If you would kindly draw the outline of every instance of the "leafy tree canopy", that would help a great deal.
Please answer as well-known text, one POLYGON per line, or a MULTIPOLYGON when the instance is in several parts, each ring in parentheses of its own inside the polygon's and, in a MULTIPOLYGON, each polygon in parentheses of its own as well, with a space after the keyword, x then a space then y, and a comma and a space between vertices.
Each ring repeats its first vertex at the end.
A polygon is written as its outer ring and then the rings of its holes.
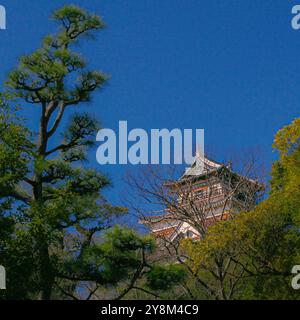
MULTIPOLYGON (((239 277, 235 298, 273 299, 282 299, 297 298, 297 293, 291 288, 291 271, 293 266, 299 264, 300 256, 299 252, 300 240, 300 118, 280 130, 275 136, 274 148, 280 152, 280 159, 273 165, 270 196, 256 207, 254 211, 240 214, 230 221, 222 222, 210 228, 208 233, 204 240, 197 243, 186 241, 184 246, 194 262, 190 264, 195 273, 206 273, 207 276, 219 271, 224 273, 224 284, 223 289, 228 291, 231 281, 239 277)), ((211 280, 216 288, 220 288, 212 277, 211 280)), ((226 294, 220 297, 226 299, 226 294)))

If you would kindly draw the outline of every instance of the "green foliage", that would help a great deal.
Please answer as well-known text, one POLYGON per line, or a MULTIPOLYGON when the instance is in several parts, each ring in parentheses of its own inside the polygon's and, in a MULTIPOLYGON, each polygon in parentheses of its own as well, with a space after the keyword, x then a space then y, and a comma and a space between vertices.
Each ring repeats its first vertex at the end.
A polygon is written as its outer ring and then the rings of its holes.
POLYGON ((54 104, 60 103, 66 106, 71 105, 75 105, 79 103, 89 101, 93 91, 103 86, 107 78, 102 72, 86 70, 86 63, 82 57, 77 53, 71 51, 70 47, 84 36, 91 36, 95 30, 102 29, 104 25, 100 18, 93 14, 88 13, 76 6, 66 6, 54 13, 53 17, 60 25, 59 31, 55 35, 48 36, 44 39, 42 48, 38 49, 30 55, 24 56, 20 59, 20 63, 18 68, 12 71, 7 82, 7 87, 19 97, 30 103, 36 104, 52 102, 54 104))
MULTIPOLYGON (((104 27, 102 20, 96 15, 87 12, 76 6, 65 6, 54 13, 52 18, 60 24, 57 32, 45 38, 41 47, 31 54, 21 57, 18 67, 10 73, 6 86, 11 96, 0 95, 0 261, 6 267, 8 276, 7 291, 1 293, 1 298, 12 299, 41 299, 62 298, 78 296, 78 285, 87 284, 102 288, 113 287, 116 295, 119 283, 125 288, 118 298, 122 298, 140 283, 140 290, 144 290, 145 275, 157 273, 175 284, 183 278, 177 267, 153 267, 148 260, 154 249, 154 240, 147 236, 140 236, 132 230, 116 227, 111 229, 117 219, 127 213, 128 209, 110 204, 103 195, 102 190, 110 186, 110 181, 106 176, 95 170, 83 166, 83 161, 87 161, 87 153, 94 143, 96 133, 100 127, 98 121, 86 113, 71 113, 67 127, 62 131, 61 124, 67 108, 90 101, 94 91, 102 87, 108 78, 101 72, 87 69, 86 60, 79 54, 72 51, 72 47, 85 37, 91 37, 95 31, 104 27), (38 127, 30 131, 24 124, 24 120, 17 117, 18 109, 12 107, 11 95, 26 109, 28 103, 38 106, 41 115, 38 127)), ((149 281, 157 288, 161 289, 153 279, 149 281)), ((164 285, 165 289, 171 288, 169 284, 164 285)))
POLYGON ((9 109, 8 102, 9 96, 0 94, 0 190, 0 194, 4 195, 11 190, 15 183, 19 182, 27 171, 27 166, 31 145, 28 139, 28 131, 21 123, 21 119, 18 119, 13 112, 9 109))
POLYGON ((168 290, 172 288, 176 283, 180 283, 184 281, 186 277, 186 270, 180 265, 168 265, 164 266, 160 265, 155 265, 146 276, 147 280, 146 285, 150 288, 154 290, 168 290))
POLYGON ((85 283, 104 288, 113 287, 119 294, 118 298, 124 298, 132 289, 157 297, 156 292, 170 292, 174 285, 192 283, 192 294, 197 297, 215 299, 297 299, 297 293, 290 286, 292 265, 299 264, 300 230, 300 118, 276 133, 273 147, 280 152, 279 160, 273 165, 270 196, 249 213, 241 213, 232 220, 218 223, 210 228, 204 239, 198 242, 184 241, 182 247, 187 254, 185 270, 181 265, 163 265, 153 264, 150 258, 155 249, 154 239, 142 236, 131 230, 118 227, 111 229, 117 219, 127 213, 126 208, 112 205, 103 197, 103 190, 111 185, 109 179, 97 171, 83 167, 82 162, 87 159, 87 152, 93 145, 95 135, 100 126, 98 122, 86 113, 71 114, 69 123, 65 131, 61 130, 61 124, 67 108, 90 101, 94 91, 103 87, 108 78, 103 72, 88 69, 86 61, 79 53, 72 51, 73 46, 86 37, 92 37, 94 32, 105 27, 100 17, 75 6, 66 6, 52 14, 59 26, 57 32, 45 38, 41 47, 31 54, 21 57, 18 67, 10 73, 7 83, 8 93, 0 95, 0 262, 7 267, 8 281, 7 290, 1 293, 0 298, 13 299, 48 299, 76 295, 78 285, 85 283), (26 126, 25 120, 18 116, 18 108, 14 107, 17 101, 25 109, 28 102, 40 108, 41 118, 37 129, 30 131, 26 126), (185 275, 189 269, 189 278, 185 275))
MULTIPOLYGON (((53 18, 59 25, 57 32, 45 38, 41 47, 31 54, 20 58, 18 67, 11 72, 6 83, 8 94, 1 94, 0 99, 0 204, 2 209, 0 213, 0 223, 6 229, 1 231, 0 260, 7 267, 8 281, 8 289, 5 293, 6 298, 14 298, 18 299, 35 298, 49 299, 59 283, 68 281, 60 275, 68 276, 65 261, 72 261, 73 255, 84 256, 87 249, 102 233, 113 225, 113 220, 127 212, 125 208, 111 205, 102 194, 102 190, 110 185, 109 179, 97 171, 83 167, 80 162, 87 159, 87 152, 92 145, 99 126, 98 122, 86 113, 71 114, 69 124, 63 133, 61 123, 67 108, 79 104, 90 101, 93 92, 103 86, 107 78, 102 72, 87 69, 87 64, 81 54, 72 51, 72 46, 85 37, 91 37, 95 31, 103 28, 104 24, 98 16, 87 12, 77 6, 65 6, 54 13, 53 18), (40 108, 41 119, 37 127, 30 130, 25 126, 25 120, 18 117, 18 108, 14 108, 12 97, 25 109, 30 102, 40 108), (61 142, 56 144, 61 136, 61 142)), ((67 285, 74 291, 79 280, 74 281, 75 285, 67 285)), ((81 268, 87 268, 83 258, 81 268)), ((89 280, 97 281, 97 275, 89 280)))
POLYGON ((68 36, 64 41, 71 41, 77 39, 78 35, 91 30, 101 29, 105 26, 103 22, 97 15, 88 13, 79 7, 74 5, 70 5, 62 7, 53 14, 53 19, 59 22, 62 26, 61 37, 63 37, 67 32, 68 36))
POLYGON ((67 262, 68 267, 76 267, 71 271, 78 276, 89 275, 92 279, 93 275, 97 275, 97 280, 100 285, 110 284, 116 284, 122 280, 126 280, 130 275, 138 269, 142 262, 142 256, 151 253, 154 249, 154 243, 153 239, 147 236, 141 237, 132 230, 116 226, 104 235, 102 243, 98 243, 85 247, 80 256, 73 258, 75 260, 67 262))
POLYGON ((224 299, 228 298, 245 299, 298 299, 298 293, 291 288, 292 266, 299 264, 300 258, 300 235, 299 231, 300 223, 300 119, 296 119, 291 125, 285 127, 276 134, 275 138, 274 147, 280 151, 280 160, 273 164, 271 187, 271 192, 269 198, 262 202, 251 213, 241 213, 230 221, 221 222, 210 228, 205 238, 198 243, 187 241, 183 244, 191 259, 190 265, 194 273, 209 280, 208 284, 213 290, 209 293, 215 298, 224 299), (236 281, 234 294, 230 294, 231 284, 236 281), (221 295, 220 289, 225 290, 221 295))

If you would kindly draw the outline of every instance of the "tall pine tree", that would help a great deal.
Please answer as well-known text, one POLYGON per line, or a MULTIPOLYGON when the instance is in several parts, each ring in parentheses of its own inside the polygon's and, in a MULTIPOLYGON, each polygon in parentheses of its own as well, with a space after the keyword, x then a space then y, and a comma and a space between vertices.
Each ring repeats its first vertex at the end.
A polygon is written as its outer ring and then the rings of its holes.
POLYGON ((53 18, 59 23, 59 29, 56 34, 45 37, 42 47, 31 54, 21 57, 19 66, 12 71, 7 82, 8 94, 0 96, 0 261, 7 269, 7 290, 0 294, 6 299, 21 299, 82 298, 78 293, 78 285, 84 283, 91 284, 92 292, 88 294, 88 299, 100 287, 109 284, 115 286, 121 283, 121 291, 114 294, 115 298, 120 299, 124 297, 133 289, 152 295, 151 290, 168 289, 164 281, 152 281, 158 267, 162 277, 172 284, 180 282, 184 277, 184 271, 177 267, 160 267, 150 263, 148 258, 155 246, 152 238, 140 236, 131 230, 117 227, 108 231, 113 225, 116 217, 127 213, 125 208, 111 205, 100 192, 111 183, 106 177, 95 170, 88 169, 81 163, 87 159, 87 153, 93 143, 100 124, 87 113, 71 113, 70 121, 66 129, 62 131, 63 121, 67 110, 90 101, 93 93, 104 86, 107 79, 102 72, 88 70, 84 59, 72 49, 80 40, 92 36, 95 31, 103 28, 104 24, 98 16, 89 13, 76 6, 66 6, 54 13, 53 18), (37 128, 26 128, 25 120, 17 116, 18 110, 12 107, 16 102, 24 109, 30 104, 37 108, 40 114, 37 128))

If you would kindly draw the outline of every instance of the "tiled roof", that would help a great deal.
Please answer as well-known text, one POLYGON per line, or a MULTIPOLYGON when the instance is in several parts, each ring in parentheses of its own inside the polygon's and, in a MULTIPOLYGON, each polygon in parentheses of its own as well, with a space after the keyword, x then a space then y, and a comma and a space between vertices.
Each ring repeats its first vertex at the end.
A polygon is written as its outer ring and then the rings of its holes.
POLYGON ((191 166, 192 167, 187 168, 184 174, 180 179, 181 180, 187 177, 192 176, 201 176, 201 175, 209 173, 210 171, 214 171, 224 167, 224 165, 215 161, 208 159, 207 157, 197 153, 194 162, 191 166))

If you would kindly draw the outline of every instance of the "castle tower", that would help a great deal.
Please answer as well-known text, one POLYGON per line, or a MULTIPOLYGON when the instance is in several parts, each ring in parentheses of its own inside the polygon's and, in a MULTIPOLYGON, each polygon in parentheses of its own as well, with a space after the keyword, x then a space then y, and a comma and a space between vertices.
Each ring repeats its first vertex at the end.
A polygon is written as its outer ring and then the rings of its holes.
POLYGON ((196 239, 200 239, 209 227, 216 222, 229 219, 239 212, 249 210, 256 204, 257 194, 261 189, 261 185, 256 181, 240 175, 232 170, 232 164, 226 165, 209 159, 198 154, 197 155, 194 162, 177 181, 168 182, 164 185, 175 195, 176 201, 164 210, 161 215, 145 217, 140 222, 150 229, 151 233, 158 238, 164 239, 168 242, 172 242, 185 237, 196 239))

